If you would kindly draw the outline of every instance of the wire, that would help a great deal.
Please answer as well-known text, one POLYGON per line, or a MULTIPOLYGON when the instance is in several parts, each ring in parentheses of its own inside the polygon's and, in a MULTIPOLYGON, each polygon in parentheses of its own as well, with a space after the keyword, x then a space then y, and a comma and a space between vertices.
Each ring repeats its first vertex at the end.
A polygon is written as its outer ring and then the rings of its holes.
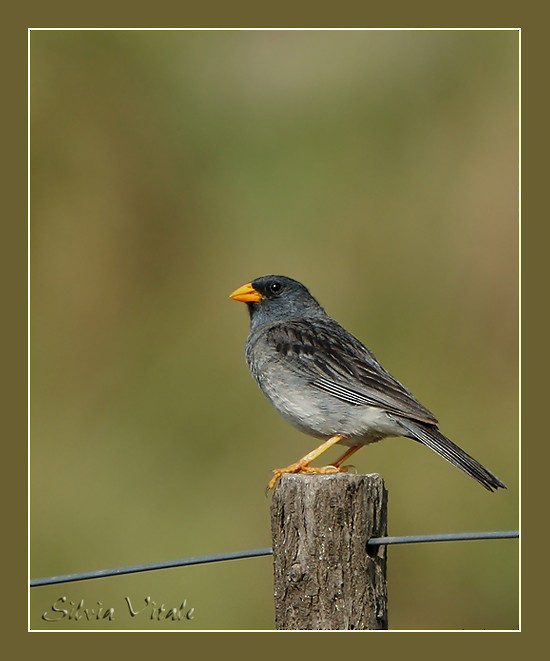
MULTIPOLYGON (((30 587, 34 587, 93 579, 126 574, 216 562, 237 559, 272 555, 272 548, 261 548, 249 550, 199 556, 107 569, 56 576, 34 579, 30 579, 30 587)), ((413 543, 429 542, 473 540, 513 538, 519 538, 519 530, 506 531, 467 532, 459 533, 385 537, 376 537, 368 540, 367 545, 372 546, 413 543)))
POLYGON ((256 549, 200 556, 164 561, 155 562, 136 565, 78 573, 66 575, 35 579, 30 581, 30 587, 34 587, 46 585, 70 582, 148 571, 185 566, 203 564, 228 560, 262 556, 273 554, 271 548, 264 548, 262 549, 256 549))
POLYGON ((519 531, 488 531, 486 532, 470 532, 439 534, 419 535, 372 538, 368 540, 367 545, 382 545, 429 542, 454 541, 491 539, 519 538, 519 531))

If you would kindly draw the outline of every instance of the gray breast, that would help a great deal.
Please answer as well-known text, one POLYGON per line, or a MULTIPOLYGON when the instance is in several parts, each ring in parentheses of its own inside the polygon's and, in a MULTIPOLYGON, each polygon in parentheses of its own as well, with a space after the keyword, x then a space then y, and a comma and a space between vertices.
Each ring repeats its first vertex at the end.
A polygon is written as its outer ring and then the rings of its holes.
POLYGON ((274 407, 287 421, 302 431, 318 438, 327 438, 336 434, 342 434, 350 438, 349 444, 373 442, 387 436, 400 435, 400 429, 382 409, 368 406, 361 406, 349 404, 313 386, 306 377, 290 367, 288 362, 272 348, 265 346, 257 337, 251 336, 246 346, 246 359, 251 372, 263 392, 274 407))

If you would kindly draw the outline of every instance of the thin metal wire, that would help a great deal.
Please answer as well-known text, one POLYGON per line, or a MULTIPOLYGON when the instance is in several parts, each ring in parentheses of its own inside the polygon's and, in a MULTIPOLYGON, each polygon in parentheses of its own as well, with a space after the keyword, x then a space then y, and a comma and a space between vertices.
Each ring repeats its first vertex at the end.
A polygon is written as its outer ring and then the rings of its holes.
POLYGON ((44 578, 34 579, 30 580, 30 587, 34 587, 46 585, 78 581, 105 577, 184 566, 203 564, 228 560, 262 556, 272 554, 272 548, 264 548, 262 549, 256 549, 200 556, 164 561, 154 562, 136 565, 100 570, 44 578))
POLYGON ((440 534, 417 535, 373 538, 368 540, 367 545, 382 545, 429 542, 455 541, 493 539, 514 538, 519 538, 519 531, 513 530, 511 531, 499 531, 471 532, 440 534))
MULTIPOLYGON (((272 555, 272 548, 262 548, 249 550, 207 555, 114 568, 34 579, 30 580, 30 587, 36 587, 134 573, 201 564, 230 560, 272 555)), ((505 531, 468 532, 457 533, 385 537, 370 538, 366 544, 372 546, 427 542, 455 541, 514 538, 519 538, 519 530, 505 531)))

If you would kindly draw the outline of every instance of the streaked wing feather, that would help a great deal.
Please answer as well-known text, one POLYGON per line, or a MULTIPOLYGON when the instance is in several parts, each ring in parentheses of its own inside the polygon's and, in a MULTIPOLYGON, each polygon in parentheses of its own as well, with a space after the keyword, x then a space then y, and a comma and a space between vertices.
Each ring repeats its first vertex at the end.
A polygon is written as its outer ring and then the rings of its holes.
POLYGON ((302 375, 307 375, 312 385, 349 404, 380 407, 390 412, 428 423, 437 423, 435 417, 400 383, 385 370, 367 348, 332 319, 314 319, 289 321, 271 326, 266 333, 266 339, 289 368, 302 375))

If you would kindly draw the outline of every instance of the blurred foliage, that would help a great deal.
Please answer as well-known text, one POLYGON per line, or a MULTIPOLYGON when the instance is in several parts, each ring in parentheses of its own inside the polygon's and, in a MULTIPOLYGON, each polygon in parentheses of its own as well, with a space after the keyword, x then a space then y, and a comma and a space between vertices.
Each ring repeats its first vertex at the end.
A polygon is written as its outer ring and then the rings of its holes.
MULTIPOLYGON (((389 439, 354 456, 357 471, 382 473, 389 489, 389 531, 394 534, 510 529, 518 524, 518 34, 512 31, 199 31, 37 31, 31 37, 31 310, 32 318, 31 575, 35 577, 270 545, 269 500, 263 493, 272 468, 288 464, 312 448, 315 441, 288 427, 270 408, 248 374, 242 354, 249 321, 245 307, 228 300, 230 291, 260 274, 283 273, 303 281, 333 316, 368 345, 387 368, 439 417, 444 431, 505 481, 509 490, 492 495, 427 449, 403 439, 389 439)), ((103 624, 83 621, 47 625, 40 617, 58 597, 116 608, 119 618, 105 628, 269 629, 273 627, 271 560, 262 558, 33 589, 32 627, 86 628, 103 624), (185 599, 195 610, 194 620, 166 624, 123 614, 124 596, 177 606, 185 599)), ((518 627, 518 543, 506 540, 406 546, 389 549, 390 628, 396 629, 510 629, 518 627)))

